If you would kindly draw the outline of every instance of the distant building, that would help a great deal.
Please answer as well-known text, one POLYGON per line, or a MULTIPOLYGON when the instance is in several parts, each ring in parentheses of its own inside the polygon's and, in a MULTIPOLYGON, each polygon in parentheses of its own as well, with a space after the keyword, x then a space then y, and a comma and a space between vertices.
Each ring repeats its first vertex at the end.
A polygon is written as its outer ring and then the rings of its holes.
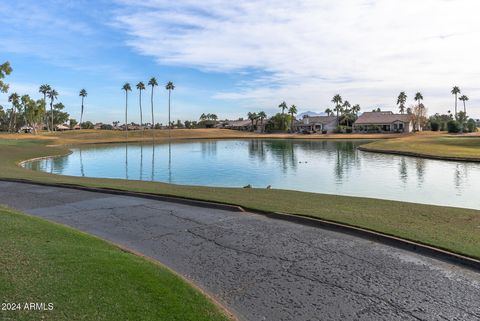
POLYGON ((406 114, 396 114, 390 111, 380 111, 378 112, 365 112, 358 117, 353 126, 355 132, 404 132, 408 133, 414 130, 413 126, 412 115, 406 114))
POLYGON ((301 121, 296 122, 296 132, 308 132, 331 133, 335 131, 337 124, 337 120, 335 116, 311 116, 305 115, 301 121))
POLYGON ((253 121, 253 126, 251 120, 240 120, 228 121, 222 122, 222 124, 220 128, 231 129, 235 130, 248 131, 265 132, 265 127, 268 121, 267 119, 263 119, 263 123, 260 119, 253 121))
POLYGON ((60 124, 62 125, 57 125, 55 128, 56 131, 63 131, 70 130, 70 127, 64 124, 60 124))

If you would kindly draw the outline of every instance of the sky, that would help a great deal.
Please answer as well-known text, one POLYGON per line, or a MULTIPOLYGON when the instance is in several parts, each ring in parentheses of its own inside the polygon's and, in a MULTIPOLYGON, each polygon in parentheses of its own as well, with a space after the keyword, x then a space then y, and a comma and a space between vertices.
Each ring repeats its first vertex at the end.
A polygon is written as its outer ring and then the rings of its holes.
MULTIPOLYGON (((397 110, 396 99, 400 91, 406 91, 410 105, 416 92, 420 91, 430 114, 454 110, 454 97, 449 93, 455 84, 468 96, 467 111, 473 118, 480 118, 480 64, 478 60, 480 49, 480 2, 473 0, 349 0, 335 1, 313 0, 286 1, 274 0, 211 0, 207 1, 189 0, 166 1, 162 0, 18 0, 14 1, 0 0, 0 62, 9 61, 14 71, 7 79, 11 91, 39 98, 38 86, 47 83, 60 93, 59 98, 73 118, 79 119, 81 101, 78 93, 83 87, 88 91, 84 119, 96 122, 122 121, 125 101, 122 85, 128 81, 134 90, 129 94, 129 119, 139 121, 138 91, 134 87, 140 81, 147 83, 150 77, 156 77, 160 85, 155 91, 155 118, 165 124, 167 117, 168 94, 163 86, 170 80, 177 86, 172 94, 172 119, 195 120, 203 113, 216 113, 221 119, 245 117, 248 112, 266 111, 269 116, 279 111, 278 105, 283 101, 296 105, 299 112, 311 111, 320 112, 333 105, 331 98, 338 93, 352 104, 359 104, 364 112, 379 107, 385 110, 397 110)), ((143 93, 144 110, 149 109, 149 90, 143 93)), ((8 107, 7 95, 0 93, 0 105, 8 107)), ((150 115, 145 111, 144 119, 150 115)))

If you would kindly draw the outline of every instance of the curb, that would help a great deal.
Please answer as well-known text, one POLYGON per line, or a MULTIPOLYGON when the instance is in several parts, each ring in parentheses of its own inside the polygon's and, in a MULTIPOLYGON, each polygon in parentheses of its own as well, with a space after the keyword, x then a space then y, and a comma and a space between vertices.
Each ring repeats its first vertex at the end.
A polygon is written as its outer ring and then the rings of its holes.
POLYGON ((271 212, 258 213, 272 219, 276 219, 311 226, 318 227, 359 237, 401 249, 411 251, 449 263, 466 267, 480 273, 480 260, 473 258, 421 243, 378 232, 363 228, 350 225, 307 216, 275 212, 271 212))
POLYGON ((469 268, 480 273, 480 260, 476 259, 439 248, 413 241, 359 227, 304 215, 297 215, 285 213, 263 211, 234 205, 190 199, 179 197, 137 192, 126 191, 115 189, 88 187, 72 184, 61 184, 34 182, 22 179, 10 179, 0 178, 0 181, 11 182, 43 186, 58 187, 108 194, 137 197, 206 208, 210 208, 235 212, 248 212, 264 216, 273 219, 281 220, 309 226, 318 227, 359 237, 398 248, 422 254, 426 256, 469 268))

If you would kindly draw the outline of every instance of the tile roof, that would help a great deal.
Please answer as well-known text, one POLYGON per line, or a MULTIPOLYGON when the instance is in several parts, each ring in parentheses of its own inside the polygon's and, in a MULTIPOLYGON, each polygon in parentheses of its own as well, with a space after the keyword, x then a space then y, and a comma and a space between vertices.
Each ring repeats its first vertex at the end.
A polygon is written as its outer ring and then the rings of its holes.
POLYGON ((411 122, 411 115, 407 114, 395 114, 390 111, 384 111, 380 112, 365 112, 355 121, 355 125, 366 124, 388 124, 392 123, 396 121, 407 122, 411 122))

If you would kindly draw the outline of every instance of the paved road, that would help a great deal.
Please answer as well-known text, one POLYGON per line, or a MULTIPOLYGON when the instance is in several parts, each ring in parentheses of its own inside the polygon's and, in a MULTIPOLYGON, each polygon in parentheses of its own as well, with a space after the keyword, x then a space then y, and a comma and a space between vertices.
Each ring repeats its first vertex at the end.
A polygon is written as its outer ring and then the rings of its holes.
POLYGON ((6 182, 0 182, 0 202, 28 213, 62 223, 123 245, 157 259, 195 282, 222 302, 241 319, 254 321, 265 320, 306 320, 480 320, 480 274, 436 260, 353 236, 289 222, 270 219, 259 215, 208 209, 152 200, 67 189, 6 182))

